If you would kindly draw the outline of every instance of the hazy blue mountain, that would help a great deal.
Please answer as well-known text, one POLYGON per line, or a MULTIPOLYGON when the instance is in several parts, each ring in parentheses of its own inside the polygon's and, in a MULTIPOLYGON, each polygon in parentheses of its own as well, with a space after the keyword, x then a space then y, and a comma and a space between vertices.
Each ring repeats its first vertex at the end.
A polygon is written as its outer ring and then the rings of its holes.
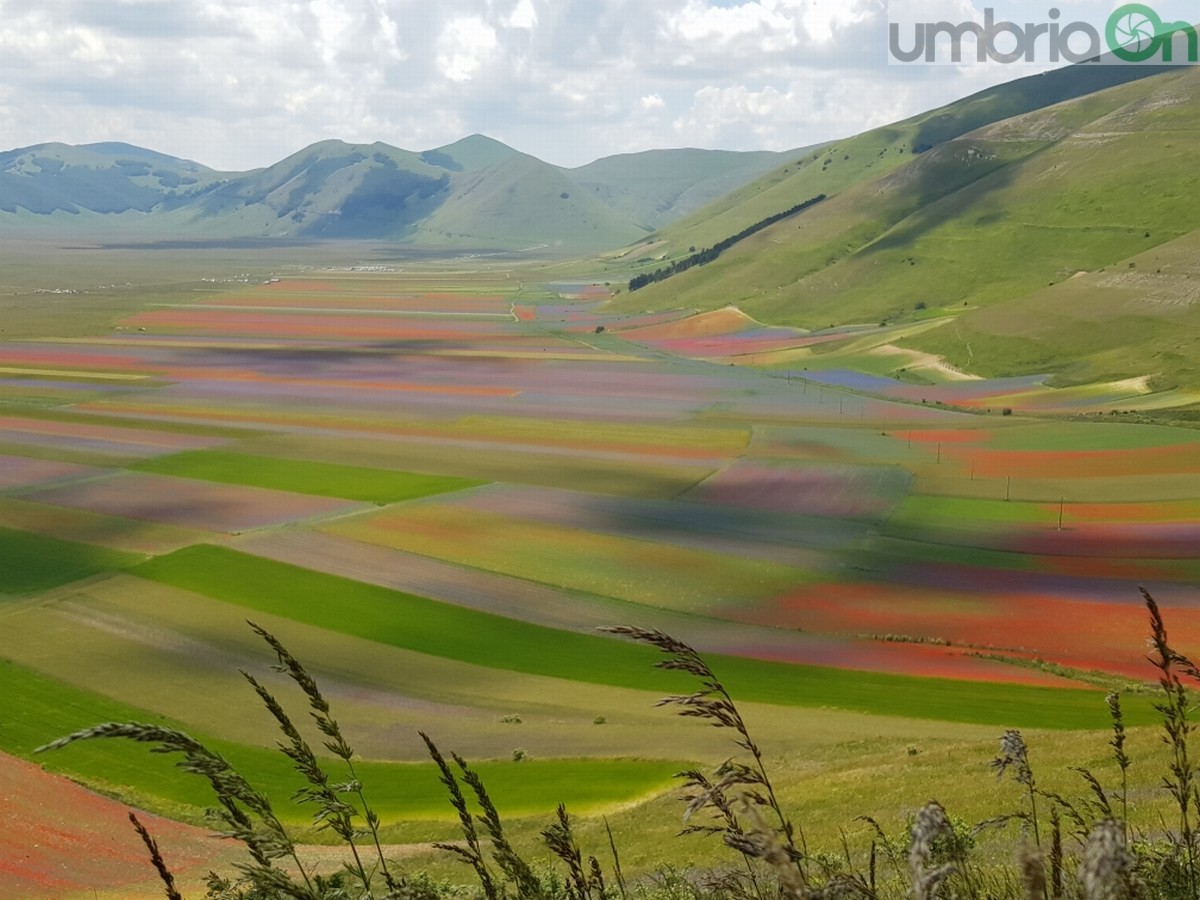
POLYGON ((146 213, 188 202, 209 190, 222 176, 196 163, 125 144, 110 143, 75 146, 58 143, 46 143, 0 153, 0 215, 21 211, 37 215, 47 215, 58 212, 74 215, 84 211, 111 214, 133 211, 146 213))
POLYGON ((219 172, 190 161, 116 141, 84 145, 44 144, 0 153, 0 229, 130 237, 382 239, 456 248, 520 249, 535 246, 583 252, 621 246, 761 173, 778 159, 775 154, 669 150, 615 157, 572 170, 554 166, 478 133, 437 148, 417 153, 381 143, 353 145, 332 139, 309 146, 268 167, 247 172, 219 172))

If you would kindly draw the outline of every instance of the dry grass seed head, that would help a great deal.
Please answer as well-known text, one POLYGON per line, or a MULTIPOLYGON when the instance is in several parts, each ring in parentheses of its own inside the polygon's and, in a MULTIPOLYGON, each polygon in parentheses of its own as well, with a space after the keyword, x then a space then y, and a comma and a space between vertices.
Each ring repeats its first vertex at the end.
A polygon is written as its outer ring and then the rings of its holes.
POLYGON ((1143 892, 1135 873, 1137 860, 1125 845, 1124 830, 1120 824, 1110 819, 1097 824, 1089 835, 1078 872, 1079 883, 1085 900, 1125 900, 1141 896, 1143 892))
POLYGON ((929 801, 918 813, 913 823, 908 857, 911 895, 916 900, 933 900, 942 882, 954 872, 955 867, 952 863, 931 868, 934 841, 941 835, 949 833, 952 827, 943 807, 936 801, 929 801))

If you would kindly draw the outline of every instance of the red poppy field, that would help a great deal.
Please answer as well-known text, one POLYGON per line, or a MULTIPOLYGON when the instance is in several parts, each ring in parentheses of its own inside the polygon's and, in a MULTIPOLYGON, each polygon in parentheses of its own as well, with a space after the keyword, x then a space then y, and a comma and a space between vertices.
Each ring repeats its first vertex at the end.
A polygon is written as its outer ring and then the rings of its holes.
MULTIPOLYGON (((92 890, 103 891, 103 896, 147 898, 162 896, 161 885, 145 861, 145 848, 130 822, 127 805, 95 794, 59 776, 50 775, 36 766, 0 752, 0 890, 8 897, 44 897, 93 896, 92 890)), ((229 856, 229 849, 204 829, 182 825, 142 811, 138 818, 155 836, 163 853, 169 856, 180 882, 194 886, 218 858, 229 856)))

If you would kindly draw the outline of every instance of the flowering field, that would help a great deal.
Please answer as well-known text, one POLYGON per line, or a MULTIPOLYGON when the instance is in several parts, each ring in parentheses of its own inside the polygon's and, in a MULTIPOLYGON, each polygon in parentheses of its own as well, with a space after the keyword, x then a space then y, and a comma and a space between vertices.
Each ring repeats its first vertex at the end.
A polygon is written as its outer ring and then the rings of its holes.
MULTIPOLYGON (((48 773, 38 766, 0 752, 0 887, 7 896, 28 898, 88 895, 95 889, 119 891, 126 898, 161 896, 161 885, 145 861, 145 848, 128 820, 128 806, 82 788, 66 778, 48 773)), ((138 819, 152 831, 182 883, 191 883, 207 872, 216 859, 229 856, 228 845, 201 828, 179 824, 153 814, 141 813, 138 819)))
MULTIPOLYGON (((751 364, 839 337, 763 327, 734 309, 609 318, 596 285, 575 285, 560 298, 500 274, 406 274, 339 271, 197 294, 196 302, 148 305, 95 337, 0 343, 0 538, 12 564, 0 582, 0 656, 85 706, 119 702, 245 748, 262 723, 227 716, 240 688, 223 674, 253 664, 257 650, 241 620, 254 615, 316 657, 393 791, 405 784, 387 765, 421 758, 412 730, 429 721, 454 736, 458 751, 500 761, 523 741, 541 756, 615 757, 631 746, 642 760, 678 763, 679 748, 647 704, 673 682, 653 676, 654 655, 593 632, 597 625, 627 622, 665 629, 715 656, 731 684, 785 734, 786 710, 807 709, 843 741, 868 716, 906 734, 915 709, 939 726, 1103 727, 1100 687, 1143 674, 1139 584, 1153 590, 1182 635, 1200 634, 1200 443, 1194 431, 1118 421, 1071 421, 1002 413, 991 404, 1048 390, 1034 381, 904 384, 857 372, 757 369, 751 364), (530 727, 518 736, 503 717, 523 712, 530 727)), ((599 810, 631 801, 616 780, 657 791, 659 771, 615 763, 607 789, 579 801, 599 810)), ((136 772, 122 747, 103 747, 78 773, 136 772)), ((142 784, 148 805, 195 813, 201 801, 142 784)), ((0 872, 0 893, 19 876, 0 872)))

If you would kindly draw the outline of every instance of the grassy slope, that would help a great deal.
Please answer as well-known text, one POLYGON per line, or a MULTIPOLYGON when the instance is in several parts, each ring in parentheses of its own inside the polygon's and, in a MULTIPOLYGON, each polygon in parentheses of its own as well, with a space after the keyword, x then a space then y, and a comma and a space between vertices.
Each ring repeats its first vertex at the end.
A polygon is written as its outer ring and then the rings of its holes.
POLYGON ((296 460, 282 460, 221 450, 200 450, 149 459, 130 467, 138 470, 176 476, 378 503, 392 503, 475 486, 484 482, 462 478, 401 472, 355 466, 296 460))
MULTIPOLYGON (((702 245, 742 224, 824 189, 832 199, 743 241, 715 262, 618 300, 621 309, 687 306, 712 309, 732 302, 762 321, 816 328, 848 322, 904 321, 915 318, 914 306, 967 316, 905 340, 902 345, 947 355, 953 363, 984 375, 1061 372, 1061 380, 1078 382, 1161 373, 1159 385, 1191 382, 1200 369, 1194 316, 1188 303, 1145 302, 1161 285, 1120 283, 1095 305, 1088 290, 1097 280, 1067 287, 1061 283, 1076 273, 1133 261, 1141 273, 1172 255, 1179 267, 1196 241, 1187 234, 1200 226, 1200 211, 1192 201, 1197 179, 1190 162, 1200 130, 1199 76, 1190 68, 1119 86, 989 125, 923 153, 901 167, 897 145, 914 143, 930 117, 867 133, 837 146, 828 167, 814 159, 787 176, 778 173, 705 212, 707 219, 669 229, 653 253, 674 252, 683 240, 702 245)), ((939 120, 973 124, 984 115, 941 111, 939 120)), ((993 95, 972 102, 995 112, 1012 108, 993 95)), ((1177 297, 1184 291, 1177 282, 1164 288, 1177 297)))
POLYGON ((567 170, 570 177, 597 199, 620 212, 634 222, 647 227, 659 227, 694 211, 740 187, 746 182, 784 163, 790 155, 765 151, 741 152, 689 149, 657 150, 606 157, 578 168, 567 170))
MULTIPOLYGON (((1100 120, 1142 100, 1148 82, 1136 82, 992 126, 935 147, 888 175, 862 180, 794 219, 786 220, 737 245, 713 263, 637 293, 638 302, 653 302, 661 293, 672 292, 674 301, 709 309, 733 301, 764 320, 812 327, 843 321, 872 321, 922 299, 933 307, 975 296, 977 286, 988 286, 983 300, 1010 296, 1012 288, 1030 288, 1045 281, 1026 264, 1042 255, 1064 256, 1064 239, 1112 253, 1112 244, 1129 238, 1130 230, 1178 212, 1178 208, 1142 212, 1135 221, 1100 221, 1125 228, 1074 232, 1077 222, 1096 223, 1093 209, 1063 205, 1052 189, 1079 181, 1127 209, 1141 207, 1141 191, 1131 192, 1111 169, 1110 153, 1098 153, 1094 140, 1065 140, 1078 130, 1109 130, 1100 120), (1045 173, 1066 168, 1077 174, 1068 182, 1059 175, 1056 186, 1046 182, 1045 173), (1062 229, 1029 231, 1025 223, 1044 222, 1062 229)), ((1151 166, 1148 176, 1178 177, 1187 142, 1181 139, 1177 153, 1151 166)), ((1145 136, 1134 136, 1138 149, 1144 150, 1145 136)))
POLYGON ((791 161, 652 236, 652 240, 665 242, 663 248, 671 257, 686 255, 688 246, 708 246, 760 220, 819 193, 833 195, 906 164, 913 158, 914 149, 935 147, 978 128, 1118 84, 1146 77, 1158 71, 1150 68, 1104 67, 1085 69, 1076 67, 1018 80, 986 90, 947 106, 809 151, 797 152, 791 161))
POLYGON ((464 173, 456 178, 454 194, 422 221, 414 238, 418 244, 482 246, 506 246, 518 250, 542 245, 554 249, 580 249, 621 245, 637 238, 642 230, 579 188, 563 171, 522 153, 475 173, 464 173))
MULTIPOLYGON (((977 356, 974 368, 982 374, 1029 374, 1055 370, 1057 383, 1066 384, 1117 379, 1144 374, 1153 376, 1151 385, 1160 388, 1200 384, 1200 358, 1195 350, 1200 323, 1200 266, 1195 263, 1200 245, 1200 233, 1194 232, 1134 254, 1114 266, 1103 266, 994 305, 964 312, 953 325, 904 343, 942 356, 958 366, 977 356), (1070 337, 1070 354, 1063 354, 1063 336, 1070 337)), ((1131 240, 1134 250, 1152 240, 1131 240)))

